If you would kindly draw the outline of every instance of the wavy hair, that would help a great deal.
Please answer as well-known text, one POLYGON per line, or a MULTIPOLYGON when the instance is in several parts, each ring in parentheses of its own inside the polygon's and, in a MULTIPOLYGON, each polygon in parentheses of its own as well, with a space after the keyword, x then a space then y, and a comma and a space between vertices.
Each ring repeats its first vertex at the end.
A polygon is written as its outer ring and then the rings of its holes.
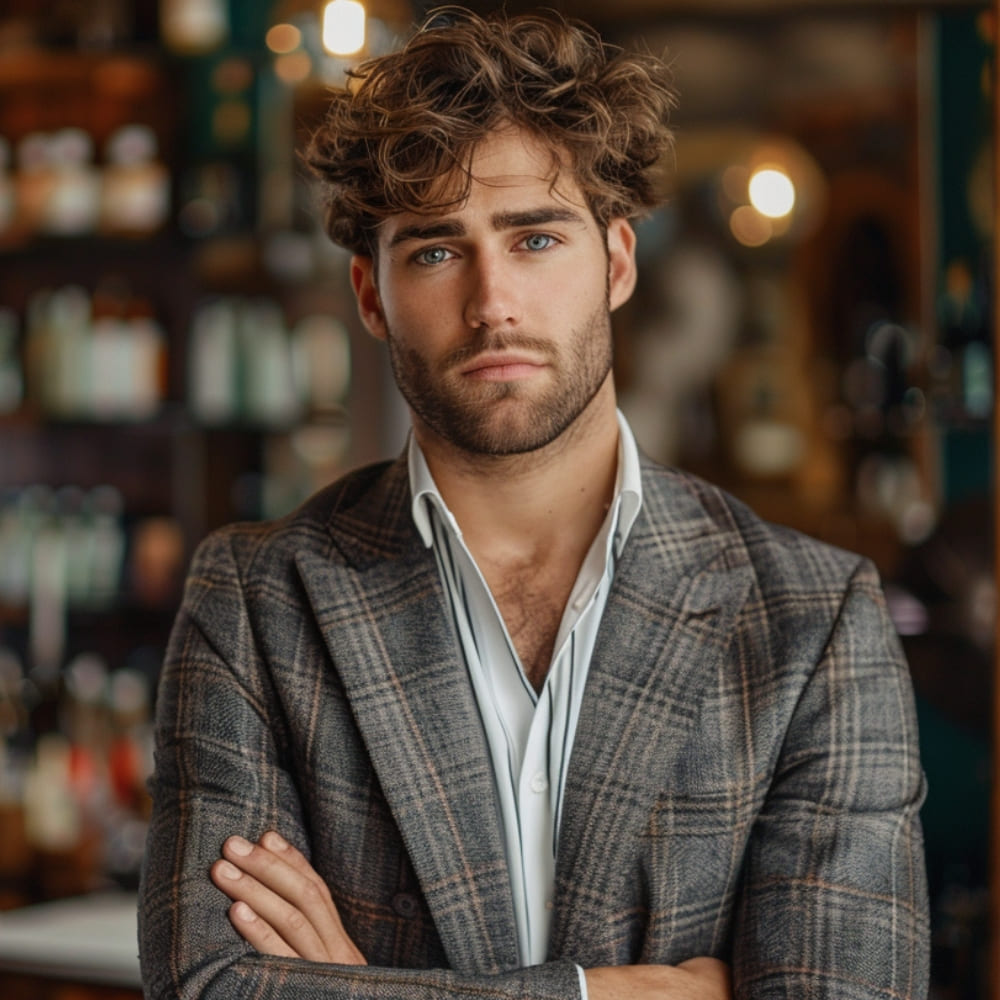
POLYGON ((551 12, 513 17, 501 12, 481 16, 461 7, 444 7, 432 12, 400 51, 365 62, 349 73, 349 87, 333 93, 324 121, 313 136, 305 157, 326 190, 325 228, 332 241, 360 254, 374 254, 378 224, 398 212, 424 212, 462 203, 472 181, 468 166, 475 146, 505 122, 526 130, 549 146, 557 163, 567 161, 598 223, 604 226, 614 217, 635 218, 661 201, 659 178, 662 160, 673 142, 668 120, 675 96, 663 61, 608 45, 592 27, 551 12))

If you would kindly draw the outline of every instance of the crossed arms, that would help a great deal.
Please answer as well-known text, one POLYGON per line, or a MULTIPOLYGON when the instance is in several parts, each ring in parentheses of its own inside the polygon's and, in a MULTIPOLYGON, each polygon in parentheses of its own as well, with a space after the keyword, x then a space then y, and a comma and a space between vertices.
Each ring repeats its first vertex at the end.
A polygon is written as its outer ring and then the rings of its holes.
MULTIPOLYGON (((321 642, 305 640, 316 628, 291 580, 279 587, 272 570, 256 596, 234 554, 240 539, 214 539, 196 561, 168 655, 160 694, 155 805, 140 914, 141 950, 147 996, 268 997, 392 998, 577 998, 578 968, 568 957, 520 970, 487 955, 477 963, 445 953, 389 811, 361 757, 352 711, 321 642), (263 594, 282 614, 272 630, 258 628, 246 606, 263 594), (393 912, 394 894, 412 898, 410 910, 393 912), (219 853, 243 875, 226 879, 219 853), (234 853, 236 833, 252 850, 234 853)), ((926 987, 926 903, 916 814, 923 791, 897 652, 888 638, 872 575, 858 573, 819 661, 808 664, 810 680, 798 693, 777 769, 759 801, 738 802, 749 826, 745 843, 703 808, 719 804, 701 796, 680 807, 666 799, 639 838, 644 859, 628 878, 649 879, 646 904, 638 893, 633 910, 601 909, 592 887, 584 883, 575 890, 597 913, 591 939, 576 942, 568 954, 586 968, 591 1000, 623 996, 728 997, 723 965, 691 956, 718 955, 731 966, 736 997, 810 995, 850 1000, 922 995, 926 987), (740 862, 709 873, 696 859, 716 856, 722 849, 740 862), (649 925, 644 939, 615 929, 624 916, 633 927, 649 925), (679 875, 669 867, 678 857, 695 859, 679 875)), ((456 897, 468 889, 459 883, 423 889, 456 897)), ((777 685, 765 690, 777 702, 777 685)))
MULTIPOLYGON (((235 835, 223 844, 223 857, 211 867, 211 877, 216 886, 234 901, 228 912, 231 922, 240 935, 261 954, 351 966, 367 965, 365 958, 346 933, 328 888, 302 854, 274 831, 269 831, 255 844, 235 835)), ((586 971, 589 1000, 654 997, 664 1000, 726 1000, 731 996, 727 966, 716 958, 693 958, 676 966, 644 965, 605 967, 586 971)))

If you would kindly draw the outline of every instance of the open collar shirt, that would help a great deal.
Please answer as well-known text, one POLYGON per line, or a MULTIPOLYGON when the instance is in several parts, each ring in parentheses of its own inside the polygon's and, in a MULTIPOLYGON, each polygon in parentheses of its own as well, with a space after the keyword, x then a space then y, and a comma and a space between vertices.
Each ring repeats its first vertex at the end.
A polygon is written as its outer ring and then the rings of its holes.
POLYGON ((584 560, 566 605, 555 643, 551 665, 540 694, 530 684, 492 594, 463 540, 462 531, 437 489, 422 452, 411 434, 408 456, 414 522, 425 544, 434 550, 459 644, 479 709, 492 760, 511 882, 522 965, 542 964, 547 958, 557 847, 565 782, 582 697, 596 638, 616 566, 642 503, 639 457, 633 434, 619 411, 619 449, 616 488, 613 502, 584 560))

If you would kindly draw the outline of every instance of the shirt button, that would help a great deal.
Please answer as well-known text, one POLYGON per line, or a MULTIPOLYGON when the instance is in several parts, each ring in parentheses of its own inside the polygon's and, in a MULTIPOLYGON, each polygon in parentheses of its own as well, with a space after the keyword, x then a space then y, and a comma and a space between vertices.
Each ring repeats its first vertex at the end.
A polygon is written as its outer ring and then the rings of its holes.
POLYGON ((395 913, 401 917, 409 919, 416 916, 419 909, 419 905, 417 899, 413 894, 402 892, 395 895, 392 900, 392 908, 395 913))
POLYGON ((538 771, 531 779, 529 788, 530 787, 531 791, 539 795, 548 789, 548 781, 544 773, 538 771))

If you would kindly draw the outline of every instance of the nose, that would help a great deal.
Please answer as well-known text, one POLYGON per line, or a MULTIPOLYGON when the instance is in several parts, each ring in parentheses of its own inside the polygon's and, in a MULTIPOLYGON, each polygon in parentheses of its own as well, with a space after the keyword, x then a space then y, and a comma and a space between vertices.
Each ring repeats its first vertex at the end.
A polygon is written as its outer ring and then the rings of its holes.
POLYGON ((467 291, 465 296, 464 315, 465 322, 473 329, 497 329, 519 323, 521 318, 519 291, 515 275, 499 254, 480 253, 470 262, 467 291))

